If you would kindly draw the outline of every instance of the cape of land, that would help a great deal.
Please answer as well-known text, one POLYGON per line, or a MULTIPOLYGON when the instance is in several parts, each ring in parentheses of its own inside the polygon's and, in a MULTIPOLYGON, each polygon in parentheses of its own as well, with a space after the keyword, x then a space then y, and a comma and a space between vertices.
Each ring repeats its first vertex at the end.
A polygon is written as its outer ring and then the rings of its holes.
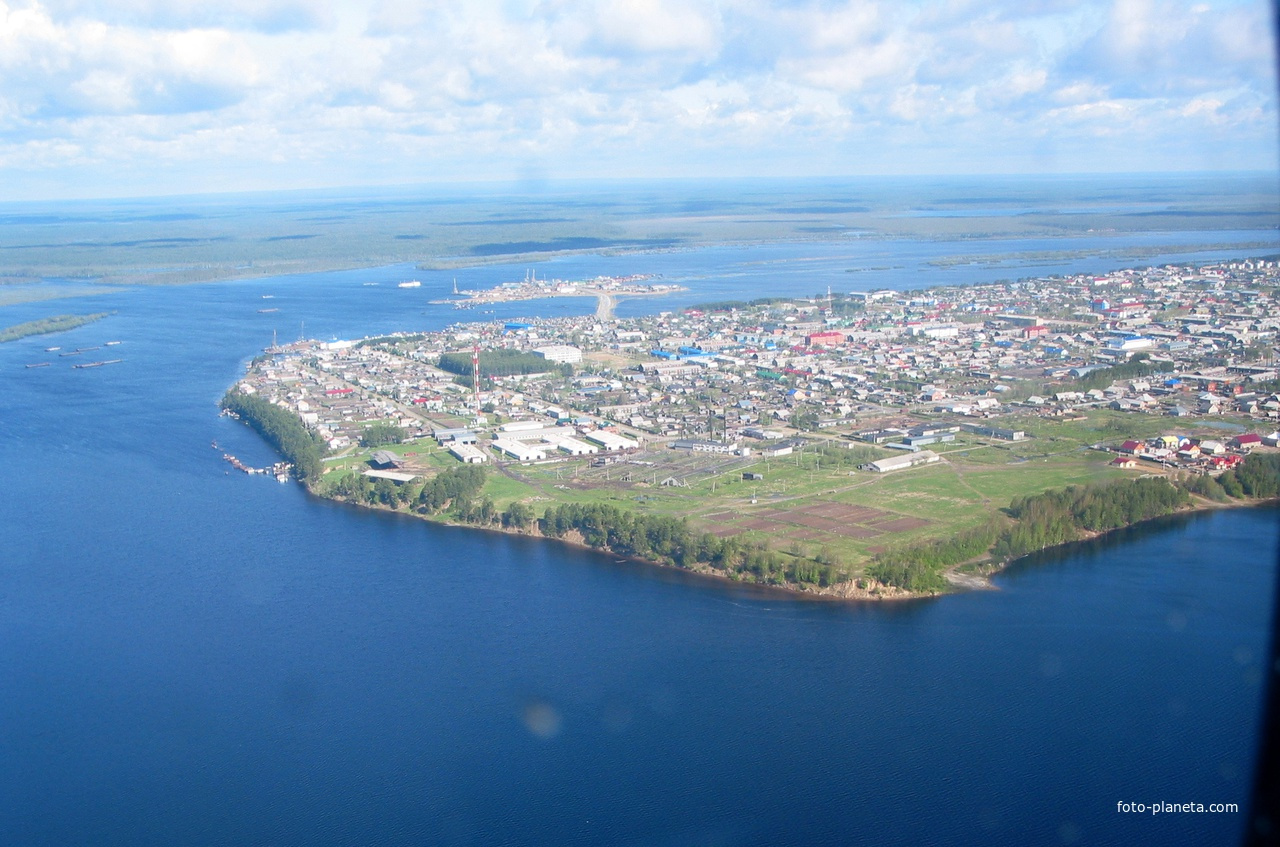
POLYGON ((27 322, 0 329, 0 343, 13 341, 23 338, 32 336, 57 333, 73 329, 108 317, 109 313, 104 312, 84 315, 64 314, 27 322))
POLYGON ((267 350, 225 397, 223 406, 252 424, 293 462, 297 476, 322 496, 447 522, 539 535, 716 576, 835 597, 880 599, 923 595, 982 584, 982 575, 1023 554, 1178 511, 1280 495, 1280 384, 1272 346, 1280 318, 1280 267, 1269 259, 930 290, 705 304, 682 313, 621 320, 587 317, 460 325, 438 332, 328 342, 304 341, 267 350))

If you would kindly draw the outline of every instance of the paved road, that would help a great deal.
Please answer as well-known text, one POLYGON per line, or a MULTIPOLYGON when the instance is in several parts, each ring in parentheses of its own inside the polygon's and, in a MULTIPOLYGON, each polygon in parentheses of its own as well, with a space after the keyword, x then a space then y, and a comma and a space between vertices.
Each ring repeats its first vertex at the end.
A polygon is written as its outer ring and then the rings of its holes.
POLYGON ((601 292, 596 294, 598 303, 596 313, 596 317, 601 320, 612 320, 614 316, 613 313, 616 304, 620 298, 615 295, 601 292))

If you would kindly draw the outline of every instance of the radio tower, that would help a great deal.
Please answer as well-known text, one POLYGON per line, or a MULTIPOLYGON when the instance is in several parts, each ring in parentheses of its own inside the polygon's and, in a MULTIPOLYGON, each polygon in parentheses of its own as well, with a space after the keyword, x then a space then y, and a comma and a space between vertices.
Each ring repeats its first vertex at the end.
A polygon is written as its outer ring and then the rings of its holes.
POLYGON ((479 347, 477 343, 473 348, 473 355, 472 359, 473 369, 473 384, 475 413, 478 418, 481 410, 480 398, 479 365, 479 347))

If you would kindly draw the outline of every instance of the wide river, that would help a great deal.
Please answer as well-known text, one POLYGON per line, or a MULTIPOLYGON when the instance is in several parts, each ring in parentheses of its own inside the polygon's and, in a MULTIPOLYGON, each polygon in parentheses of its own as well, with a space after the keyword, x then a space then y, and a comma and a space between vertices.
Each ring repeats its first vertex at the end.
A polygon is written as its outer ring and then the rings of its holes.
MULTIPOLYGON (((256 465, 271 455, 251 430, 216 415, 216 401, 271 336, 351 337, 397 329, 438 328, 456 319, 582 313, 595 304, 575 299, 507 305, 491 316, 427 304, 448 291, 454 275, 400 267, 173 288, 136 288, 104 296, 5 308, 3 325, 62 311, 118 310, 113 317, 69 333, 0 345, 0 533, 0 843, 18 845, 397 845, 1226 844, 1239 838, 1244 814, 1118 814, 1117 802, 1247 803, 1257 733, 1280 513, 1268 507, 1173 519, 1026 561, 998 578, 999 590, 900 604, 833 604, 769 597, 558 546, 343 508, 268 479, 228 472, 211 440, 256 465), (44 347, 96 345, 123 342, 85 355, 123 363, 80 371, 44 347), (419 290, 394 287, 411 276, 424 280, 419 290)), ((850 244, 719 248, 624 257, 581 257, 539 266, 540 277, 653 271, 694 290, 665 302, 633 300, 623 306, 636 313, 706 299, 886 286, 891 263, 913 284, 975 281, 977 270, 926 264, 949 247, 912 241, 890 262, 850 244)), ((460 287, 523 278, 523 266, 457 271, 460 287)), ((1002 275, 1103 269, 1117 263, 1083 260, 1002 275)))

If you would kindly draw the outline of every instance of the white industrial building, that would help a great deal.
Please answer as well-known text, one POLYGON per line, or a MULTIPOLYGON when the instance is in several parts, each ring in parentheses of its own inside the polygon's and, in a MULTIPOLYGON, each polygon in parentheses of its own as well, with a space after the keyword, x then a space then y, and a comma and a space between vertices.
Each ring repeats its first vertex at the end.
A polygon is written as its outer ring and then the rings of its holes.
POLYGON ((567 437, 558 439, 555 444, 558 449, 572 456, 576 456, 593 455, 599 452, 599 448, 595 445, 589 444, 574 438, 567 437))
POLYGON ((506 455, 519 461, 536 461, 545 460, 547 456, 544 444, 534 444, 508 439, 499 438, 492 442, 492 446, 506 455))
POLYGON ((601 446, 607 451, 633 450, 639 448, 639 443, 632 439, 604 430, 597 430, 583 434, 586 439, 601 446))
POLYGON ((551 361, 559 363, 576 364, 582 362, 582 353, 581 349, 568 345, 550 345, 532 350, 535 354, 551 361))
POLYGON ((920 450, 922 451, 876 460, 859 467, 864 470, 882 473, 910 468, 918 465, 932 463, 940 461, 940 456, 929 450, 920 450))
POLYGON ((546 426, 545 422, 529 420, 530 421, 515 421, 499 426, 500 432, 509 433, 535 431, 544 429, 546 426))
POLYGON ((486 455, 476 447, 469 444, 461 443, 453 443, 449 449, 449 453, 463 463, 474 464, 484 463, 487 459, 486 455))

